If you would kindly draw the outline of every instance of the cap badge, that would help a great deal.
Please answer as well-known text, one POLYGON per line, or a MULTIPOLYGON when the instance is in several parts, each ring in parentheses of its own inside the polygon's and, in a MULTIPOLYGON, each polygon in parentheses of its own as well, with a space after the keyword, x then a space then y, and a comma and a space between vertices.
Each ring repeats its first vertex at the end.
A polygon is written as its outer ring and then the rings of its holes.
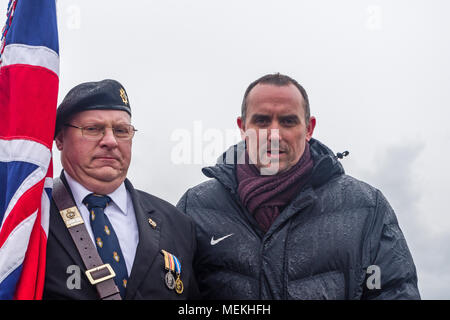
POLYGON ((120 95, 122 99, 122 101, 126 104, 128 104, 128 101, 127 96, 124 89, 122 87, 120 90, 120 95))

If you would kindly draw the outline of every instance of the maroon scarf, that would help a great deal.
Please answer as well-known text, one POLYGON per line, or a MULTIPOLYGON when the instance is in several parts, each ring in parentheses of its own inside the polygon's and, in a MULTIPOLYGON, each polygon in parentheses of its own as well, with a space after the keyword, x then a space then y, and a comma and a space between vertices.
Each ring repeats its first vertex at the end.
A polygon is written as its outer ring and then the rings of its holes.
POLYGON ((249 211, 253 215, 263 231, 267 231, 283 209, 293 200, 300 190, 306 183, 313 167, 313 161, 310 154, 309 144, 306 143, 304 152, 298 163, 288 170, 279 174, 264 176, 260 175, 259 170, 255 165, 247 164, 237 165, 238 194, 242 203, 249 211))

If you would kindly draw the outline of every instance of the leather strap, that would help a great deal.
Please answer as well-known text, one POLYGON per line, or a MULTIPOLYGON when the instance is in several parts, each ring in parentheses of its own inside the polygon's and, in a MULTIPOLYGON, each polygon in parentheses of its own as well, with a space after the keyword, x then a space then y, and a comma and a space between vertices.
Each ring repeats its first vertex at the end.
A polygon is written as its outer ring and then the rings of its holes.
POLYGON ((93 243, 87 230, 83 220, 71 196, 60 178, 54 178, 52 196, 63 220, 66 225, 87 270, 86 274, 91 284, 94 284, 101 300, 122 300, 118 289, 113 279, 114 271, 108 264, 104 264, 99 255, 97 249, 93 243))

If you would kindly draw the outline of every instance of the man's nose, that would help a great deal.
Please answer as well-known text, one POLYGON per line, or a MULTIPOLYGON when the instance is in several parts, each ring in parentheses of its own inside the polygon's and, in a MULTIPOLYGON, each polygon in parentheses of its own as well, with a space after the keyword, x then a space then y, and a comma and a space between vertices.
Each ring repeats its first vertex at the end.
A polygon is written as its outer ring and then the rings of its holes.
POLYGON ((105 146, 109 148, 113 148, 117 146, 118 145, 117 140, 115 136, 112 128, 107 127, 103 130, 105 130, 104 134, 100 142, 101 147, 102 146, 105 146))
POLYGON ((268 129, 268 140, 270 141, 275 140, 279 141, 280 139, 280 130, 278 125, 275 121, 268 129))

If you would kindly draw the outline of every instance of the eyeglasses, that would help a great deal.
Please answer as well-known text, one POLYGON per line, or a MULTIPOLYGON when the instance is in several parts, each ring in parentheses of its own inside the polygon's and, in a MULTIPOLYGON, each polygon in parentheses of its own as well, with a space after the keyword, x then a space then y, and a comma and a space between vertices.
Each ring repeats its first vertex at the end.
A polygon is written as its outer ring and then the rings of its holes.
POLYGON ((125 124, 117 125, 112 127, 108 127, 101 125, 87 125, 82 127, 76 126, 69 124, 64 124, 64 126, 76 128, 81 130, 82 136, 89 140, 100 140, 105 134, 106 128, 111 128, 115 137, 121 140, 128 140, 132 139, 134 135, 137 130, 131 125, 125 124))

